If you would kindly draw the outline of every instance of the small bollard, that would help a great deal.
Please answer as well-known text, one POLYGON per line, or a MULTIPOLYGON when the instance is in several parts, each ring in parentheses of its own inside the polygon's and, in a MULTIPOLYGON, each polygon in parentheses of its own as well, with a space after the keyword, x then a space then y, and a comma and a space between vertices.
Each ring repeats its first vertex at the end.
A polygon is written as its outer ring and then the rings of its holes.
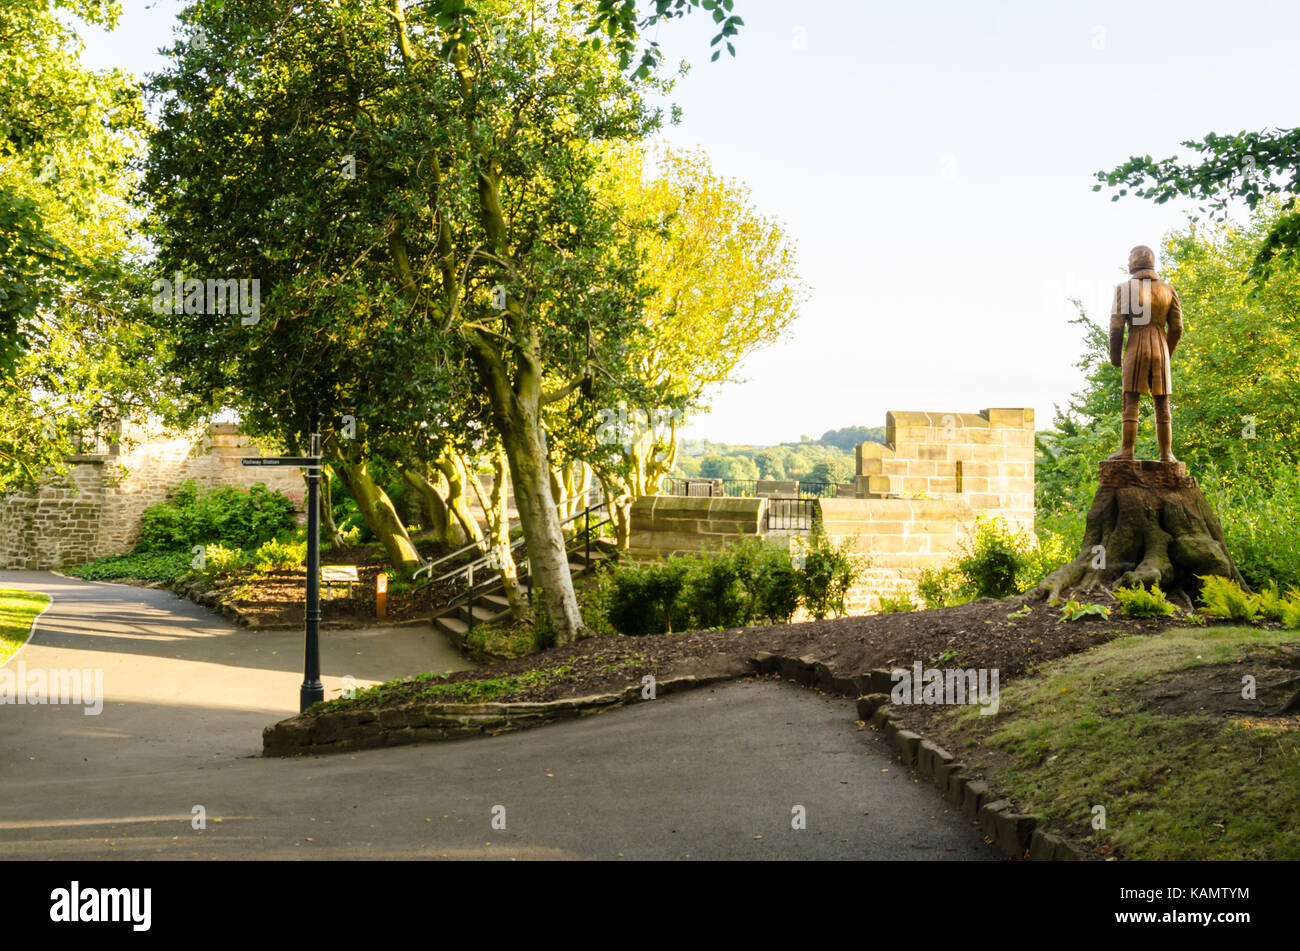
POLYGON ((381 571, 377 576, 376 581, 376 617, 381 618, 386 617, 386 599, 388 578, 386 573, 381 571))

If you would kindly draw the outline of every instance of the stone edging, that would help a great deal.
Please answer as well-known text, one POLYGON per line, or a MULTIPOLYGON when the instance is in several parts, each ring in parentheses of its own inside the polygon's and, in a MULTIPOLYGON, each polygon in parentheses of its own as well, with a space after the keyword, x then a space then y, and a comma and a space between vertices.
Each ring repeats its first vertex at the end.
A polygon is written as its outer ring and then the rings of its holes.
POLYGON ((859 719, 871 725, 894 747, 900 760, 931 781, 945 798, 957 806, 1007 855, 1016 859, 1070 861, 1087 860, 1091 857, 1062 837, 1043 828, 1042 817, 1016 812, 1010 800, 997 798, 985 781, 964 777, 964 764, 942 747, 901 726, 890 707, 890 690, 894 684, 889 671, 881 669, 850 677, 837 677, 833 667, 808 656, 795 658, 760 652, 752 659, 762 673, 776 673, 801 684, 844 693, 855 690, 860 694, 857 705, 859 719))
MULTIPOLYGON (((351 710, 290 718, 266 727, 263 732, 263 756, 287 756, 328 753, 438 741, 504 733, 566 719, 583 717, 642 700, 642 686, 634 683, 620 692, 541 702, 439 703, 410 703, 380 710, 351 710)), ((748 672, 748 664, 739 669, 668 677, 655 683, 656 696, 734 679, 748 672)))

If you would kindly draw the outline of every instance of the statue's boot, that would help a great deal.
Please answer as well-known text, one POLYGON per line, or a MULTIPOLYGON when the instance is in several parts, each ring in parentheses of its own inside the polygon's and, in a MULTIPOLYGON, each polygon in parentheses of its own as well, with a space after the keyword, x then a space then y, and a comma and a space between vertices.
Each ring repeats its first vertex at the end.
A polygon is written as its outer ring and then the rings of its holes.
POLYGON ((1159 450, 1160 462, 1173 463, 1178 461, 1172 452, 1172 420, 1157 420, 1156 426, 1159 450))
POLYGON ((1122 440, 1121 449, 1116 453, 1110 456, 1108 460, 1117 461, 1132 460, 1134 456, 1134 451, 1138 430, 1138 420, 1122 420, 1122 440))

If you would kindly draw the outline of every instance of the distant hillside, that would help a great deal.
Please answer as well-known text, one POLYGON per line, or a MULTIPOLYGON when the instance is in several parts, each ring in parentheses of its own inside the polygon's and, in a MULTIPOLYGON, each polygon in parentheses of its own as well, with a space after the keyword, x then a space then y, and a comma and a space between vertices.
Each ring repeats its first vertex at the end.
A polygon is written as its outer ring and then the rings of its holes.
POLYGON ((815 441, 806 436, 800 441, 767 446, 722 444, 706 440, 684 440, 679 451, 678 464, 672 476, 750 480, 764 479, 838 483, 851 479, 855 473, 854 449, 859 443, 867 441, 884 442, 884 428, 857 426, 828 431, 815 441))

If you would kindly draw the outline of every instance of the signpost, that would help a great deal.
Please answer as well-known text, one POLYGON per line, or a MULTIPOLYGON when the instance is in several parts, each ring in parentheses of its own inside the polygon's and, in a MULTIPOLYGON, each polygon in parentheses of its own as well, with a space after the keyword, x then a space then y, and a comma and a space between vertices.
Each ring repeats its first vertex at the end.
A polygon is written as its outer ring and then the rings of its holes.
POLYGON ((321 473, 321 446, 319 428, 321 413, 314 405, 310 415, 310 456, 254 457, 242 458, 241 465, 259 467, 273 466, 306 468, 308 485, 307 510, 307 570, 304 657, 304 680, 300 688, 300 713, 325 698, 320 675, 319 643, 320 603, 319 497, 321 473))

